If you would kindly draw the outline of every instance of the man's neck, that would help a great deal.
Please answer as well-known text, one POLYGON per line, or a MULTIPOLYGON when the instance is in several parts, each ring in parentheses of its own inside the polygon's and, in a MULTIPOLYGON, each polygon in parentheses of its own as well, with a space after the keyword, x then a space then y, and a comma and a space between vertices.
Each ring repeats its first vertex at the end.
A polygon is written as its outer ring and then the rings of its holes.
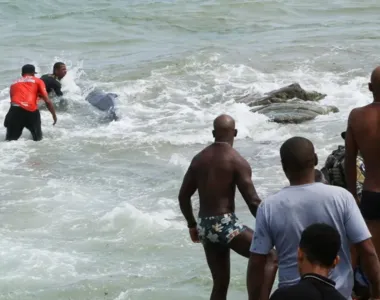
POLYGON ((301 274, 302 276, 306 274, 316 274, 324 277, 328 277, 328 276, 330 269, 317 265, 313 265, 309 264, 308 266, 304 266, 301 270, 301 274))
POLYGON ((233 145, 233 142, 226 140, 216 140, 215 138, 214 143, 215 144, 227 144, 231 146, 233 145))
POLYGON ((315 175, 314 170, 312 173, 308 174, 297 174, 297 176, 288 176, 289 182, 291 186, 303 185, 307 184, 311 184, 315 182, 315 175))

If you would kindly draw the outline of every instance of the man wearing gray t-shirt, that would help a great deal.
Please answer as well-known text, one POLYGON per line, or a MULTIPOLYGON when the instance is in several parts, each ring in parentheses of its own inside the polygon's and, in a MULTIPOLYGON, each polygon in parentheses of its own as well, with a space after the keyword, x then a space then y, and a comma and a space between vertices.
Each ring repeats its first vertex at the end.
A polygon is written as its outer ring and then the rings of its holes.
POLYGON ((254 236, 251 246, 251 255, 248 266, 247 275, 247 285, 250 300, 260 300, 260 287, 263 282, 263 274, 267 254, 275 246, 278 255, 279 273, 279 287, 296 284, 300 278, 297 266, 297 249, 302 231, 310 225, 316 223, 325 223, 337 229, 341 236, 342 246, 339 252, 340 262, 328 277, 336 282, 336 288, 346 299, 350 299, 353 286, 353 274, 350 253, 350 245, 354 244, 359 254, 372 288, 371 292, 374 299, 380 299, 380 267, 376 252, 371 240, 371 236, 353 196, 349 192, 342 188, 315 182, 315 173, 314 168, 318 163, 313 144, 307 139, 300 137, 294 137, 286 141, 281 147, 280 153, 283 169, 291 185, 284 188, 261 203, 258 209, 254 236))

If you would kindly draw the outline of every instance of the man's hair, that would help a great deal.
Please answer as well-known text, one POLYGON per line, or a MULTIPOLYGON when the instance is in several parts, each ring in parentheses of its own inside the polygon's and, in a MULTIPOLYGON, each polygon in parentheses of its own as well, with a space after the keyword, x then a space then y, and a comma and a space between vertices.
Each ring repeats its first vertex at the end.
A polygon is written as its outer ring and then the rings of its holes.
POLYGON ((53 70, 54 72, 58 70, 63 66, 66 65, 62 62, 56 62, 53 67, 53 70))
POLYGON ((308 261, 313 264, 320 265, 324 267, 331 267, 338 253, 341 246, 341 238, 339 232, 334 228, 329 225, 322 223, 315 223, 306 228, 302 233, 300 242, 299 247, 305 254, 308 261))
POLYGON ((316 158, 313 145, 311 141, 305 138, 301 137, 292 137, 283 143, 280 149, 281 162, 282 162, 284 168, 291 171, 298 172, 303 171, 307 169, 312 169, 316 164, 316 158))

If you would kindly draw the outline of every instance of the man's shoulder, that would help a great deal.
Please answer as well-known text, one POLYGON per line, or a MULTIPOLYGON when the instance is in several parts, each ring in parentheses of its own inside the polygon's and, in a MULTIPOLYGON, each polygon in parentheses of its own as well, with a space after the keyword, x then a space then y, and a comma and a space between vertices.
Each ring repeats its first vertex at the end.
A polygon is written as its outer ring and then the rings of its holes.
POLYGON ((305 297, 307 297, 307 299, 318 299, 318 298, 319 297, 315 298, 315 290, 310 288, 306 282, 306 284, 302 281, 294 285, 282 287, 277 289, 270 298, 270 300, 274 300, 301 299, 306 299, 305 297))
POLYGON ((373 107, 372 103, 359 107, 353 108, 350 113, 349 116, 349 120, 353 120, 359 118, 364 115, 369 113, 373 111, 373 107))
MULTIPOLYGON (((337 186, 330 185, 322 183, 317 183, 312 184, 305 188, 303 185, 302 189, 302 193, 314 195, 318 195, 318 197, 325 196, 328 198, 349 198, 353 196, 345 189, 341 187, 337 186)), ((298 194, 301 191, 295 186, 289 186, 283 188, 275 193, 268 196, 262 203, 266 203, 266 205, 270 205, 277 202, 283 200, 281 199, 292 197, 292 195, 296 190, 298 194)))

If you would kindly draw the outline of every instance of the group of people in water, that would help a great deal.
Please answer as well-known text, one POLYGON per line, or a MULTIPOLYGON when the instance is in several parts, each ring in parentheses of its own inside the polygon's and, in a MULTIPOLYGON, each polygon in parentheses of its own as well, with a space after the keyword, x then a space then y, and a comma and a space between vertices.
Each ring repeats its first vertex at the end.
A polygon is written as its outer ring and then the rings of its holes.
POLYGON ((24 65, 21 70, 21 77, 16 80, 10 87, 10 107, 5 117, 4 124, 6 128, 6 141, 18 140, 22 134, 24 128, 27 128, 31 133, 34 141, 40 141, 43 137, 40 112, 38 105, 38 100, 42 98, 50 112, 53 118, 53 126, 57 121, 56 111, 50 97, 55 96, 62 96, 61 85, 60 80, 66 75, 67 71, 66 65, 62 62, 56 62, 53 67, 53 73, 44 75, 39 78, 34 75, 37 74, 34 65, 28 64, 24 65))
MULTIPOLYGON (((63 94, 62 90, 61 81, 67 74, 67 66, 62 62, 56 62, 53 67, 53 72, 50 74, 44 74, 39 78, 34 75, 37 73, 34 65, 28 64, 24 65, 21 70, 21 77, 14 81, 10 87, 10 107, 4 121, 4 127, 6 127, 6 141, 18 140, 22 134, 24 127, 30 131, 34 141, 39 141, 43 138, 40 113, 38 104, 39 98, 45 102, 48 109, 52 115, 54 121, 53 125, 57 123, 57 118, 55 108, 51 99, 54 98, 59 100, 59 108, 65 107, 67 103, 67 99, 62 98, 63 94)), ((114 100, 118 97, 118 94, 112 93, 108 93, 98 89, 94 89, 87 95, 86 99, 91 105, 104 112, 107 112, 106 118, 111 121, 115 121, 119 119, 116 113, 114 100)))
POLYGON ((380 299, 380 100, 380 66, 372 71, 369 89, 373 96, 373 103, 354 109, 349 114, 346 131, 341 134, 346 144, 332 153, 321 170, 316 169, 318 158, 311 141, 302 137, 293 137, 285 141, 280 148, 280 157, 283 170, 290 184, 262 201, 256 192, 252 179, 252 171, 248 162, 232 147, 237 133, 234 119, 228 115, 220 115, 214 121, 212 134, 216 141, 194 156, 184 177, 178 196, 180 209, 186 220, 191 240, 196 243, 202 243, 213 280, 211 300, 226 300, 230 277, 230 249, 243 256, 249 258, 247 270, 247 289, 250 300, 307 299, 380 299), (255 221, 255 231, 240 223, 235 213, 235 192, 237 186, 255 221), (194 217, 191 198, 197 190, 199 195, 199 208, 198 219, 194 217), (271 295, 277 270, 279 274, 279 288, 271 295))

